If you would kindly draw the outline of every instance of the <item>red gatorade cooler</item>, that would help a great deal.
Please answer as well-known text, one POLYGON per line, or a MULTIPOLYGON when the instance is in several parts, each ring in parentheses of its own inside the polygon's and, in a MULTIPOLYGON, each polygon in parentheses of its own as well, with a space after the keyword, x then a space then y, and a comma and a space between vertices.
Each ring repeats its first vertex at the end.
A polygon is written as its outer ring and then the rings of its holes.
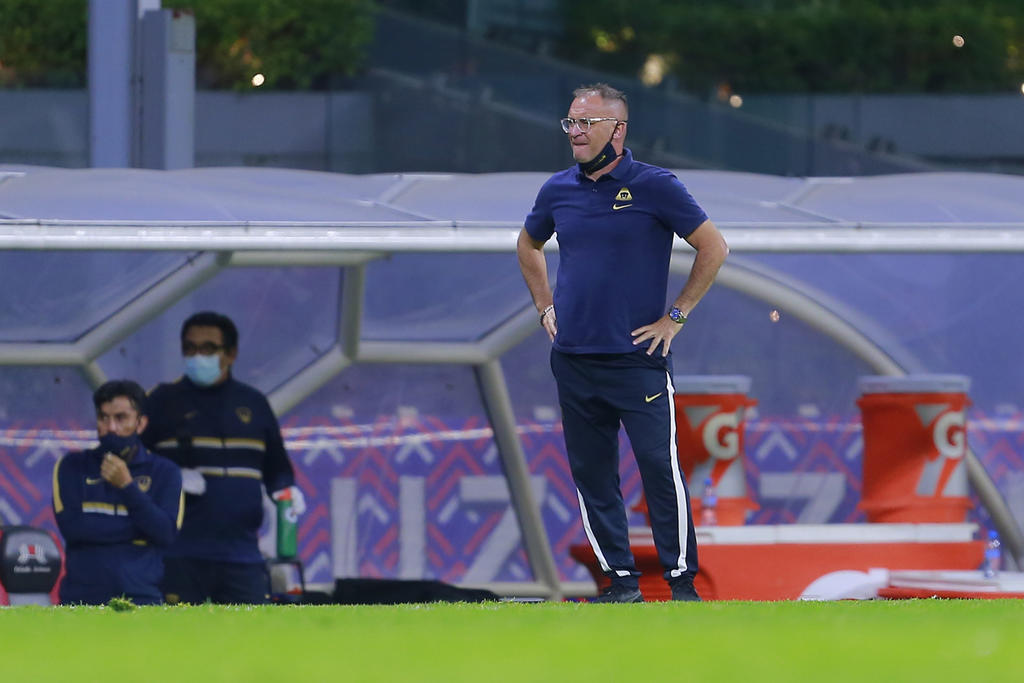
POLYGON ((870 522, 912 522, 955 523, 965 521, 969 505, 967 472, 964 460, 967 446, 965 409, 970 403, 968 398, 969 378, 958 375, 912 375, 903 377, 877 376, 861 377, 858 381, 859 396, 857 403, 861 411, 863 427, 863 467, 862 500, 858 507, 864 510, 870 522))
MULTIPOLYGON (((726 526, 743 525, 749 510, 755 510, 760 507, 748 498, 743 453, 743 433, 746 410, 758 403, 747 396, 752 383, 748 376, 726 375, 720 376, 678 375, 673 378, 678 461, 690 487, 692 512, 698 523, 702 516, 702 501, 706 480, 710 479, 717 495, 716 524, 726 526)), ((642 501, 636 508, 646 514, 646 504, 642 501)))
POLYGON ((735 375, 710 376, 678 375, 674 377, 678 453, 680 464, 691 488, 691 505, 695 520, 701 520, 704 482, 710 479, 717 495, 717 525, 728 526, 744 524, 748 511, 760 508, 747 495, 743 442, 746 411, 758 403, 748 396, 751 386, 751 377, 735 375))

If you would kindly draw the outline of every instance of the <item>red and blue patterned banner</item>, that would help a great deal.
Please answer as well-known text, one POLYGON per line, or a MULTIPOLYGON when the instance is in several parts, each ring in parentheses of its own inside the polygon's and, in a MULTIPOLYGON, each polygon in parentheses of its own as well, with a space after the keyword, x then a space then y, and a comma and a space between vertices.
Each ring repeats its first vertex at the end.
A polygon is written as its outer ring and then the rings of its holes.
MULTIPOLYGON (((491 430, 482 416, 458 420, 421 416, 384 416, 370 424, 352 424, 343 420, 285 421, 282 429, 309 507, 298 523, 299 550, 310 583, 327 583, 339 577, 431 578, 453 583, 532 580, 491 430)), ((813 419, 762 417, 747 421, 744 442, 748 494, 761 507, 748 515, 747 524, 824 523, 863 522, 864 514, 859 509, 863 444, 860 416, 835 416, 813 419)), ((5 524, 28 524, 56 531, 51 511, 52 466, 65 451, 92 446, 95 434, 91 426, 11 423, 0 429, 0 520, 5 524)), ((579 519, 576 494, 566 463, 560 422, 520 424, 520 437, 527 456, 534 490, 563 580, 587 581, 590 574, 569 555, 569 546, 586 542, 579 519)), ((1024 414, 993 416, 974 411, 968 415, 969 442, 1020 521, 1024 515, 1024 414)), ((624 496, 630 507, 639 502, 643 490, 627 441, 623 436, 621 473, 624 496)), ((987 527, 990 521, 975 499, 968 519, 987 527)), ((262 547, 273 548, 273 529, 266 528, 262 547)), ((635 512, 630 523, 643 525, 643 515, 635 512)))

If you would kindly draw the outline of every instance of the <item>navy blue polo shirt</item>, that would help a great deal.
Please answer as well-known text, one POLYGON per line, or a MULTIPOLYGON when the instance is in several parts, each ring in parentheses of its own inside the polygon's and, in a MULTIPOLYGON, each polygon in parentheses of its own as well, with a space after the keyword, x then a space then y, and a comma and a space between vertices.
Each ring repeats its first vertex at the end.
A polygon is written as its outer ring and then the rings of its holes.
POLYGON ((575 166, 553 175, 541 188, 524 225, 531 238, 542 242, 557 234, 559 261, 554 297, 558 331, 553 348, 566 353, 631 353, 639 348, 633 345, 631 330, 654 322, 665 314, 669 264, 674 234, 685 238, 709 218, 674 174, 665 169, 633 160, 628 148, 616 168, 592 182, 575 166))

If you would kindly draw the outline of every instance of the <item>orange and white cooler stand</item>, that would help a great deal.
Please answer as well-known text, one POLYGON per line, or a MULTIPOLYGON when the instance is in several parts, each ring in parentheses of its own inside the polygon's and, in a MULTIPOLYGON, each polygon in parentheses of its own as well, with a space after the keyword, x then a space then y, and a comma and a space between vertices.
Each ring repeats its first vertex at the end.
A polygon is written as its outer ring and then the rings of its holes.
POLYGON ((868 522, 915 523, 964 523, 970 505, 966 467, 966 408, 970 403, 968 398, 969 378, 958 375, 912 375, 903 377, 877 376, 861 377, 858 381, 859 397, 857 402, 862 414, 864 447, 861 509, 865 511, 868 522))
MULTIPOLYGON (((743 417, 748 406, 749 379, 722 377, 675 377, 679 454, 683 470, 692 483, 694 515, 699 519, 698 487, 702 494, 704 477, 711 476, 719 491, 719 525, 697 527, 700 567, 694 585, 705 600, 853 599, 917 596, 907 591, 905 576, 940 577, 948 584, 948 576, 967 577, 958 584, 983 584, 973 592, 996 591, 991 596, 1013 597, 1023 584, 986 584, 977 569, 983 558, 985 542, 975 539, 977 525, 965 522, 967 505, 965 412, 969 382, 962 376, 932 375, 905 377, 865 377, 859 382, 864 437, 863 506, 871 523, 808 525, 746 525, 742 522, 749 505, 744 479, 732 478, 742 474, 743 417)), ((640 586, 647 600, 668 600, 670 595, 649 527, 630 529, 630 541, 640 575, 640 586)), ((587 567, 599 588, 608 584, 589 543, 570 546, 570 554, 587 567)), ((949 597, 975 597, 951 592, 949 597)), ((936 594, 932 583, 923 588, 936 594)))

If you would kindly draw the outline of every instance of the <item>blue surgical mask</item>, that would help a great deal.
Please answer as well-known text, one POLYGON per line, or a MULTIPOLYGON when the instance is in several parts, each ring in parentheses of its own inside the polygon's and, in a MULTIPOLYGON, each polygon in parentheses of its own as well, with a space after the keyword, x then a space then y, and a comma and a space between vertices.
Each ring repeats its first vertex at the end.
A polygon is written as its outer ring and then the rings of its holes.
POLYGON ((196 354, 191 356, 186 356, 184 360, 184 368, 186 376, 194 383, 200 386, 211 386, 220 378, 221 372, 219 357, 217 354, 209 355, 196 354))
POLYGON ((133 455, 135 450, 139 443, 139 437, 136 433, 129 436, 121 436, 113 432, 109 432, 99 438, 99 449, 101 454, 111 453, 120 457, 125 461, 129 461, 133 455))

